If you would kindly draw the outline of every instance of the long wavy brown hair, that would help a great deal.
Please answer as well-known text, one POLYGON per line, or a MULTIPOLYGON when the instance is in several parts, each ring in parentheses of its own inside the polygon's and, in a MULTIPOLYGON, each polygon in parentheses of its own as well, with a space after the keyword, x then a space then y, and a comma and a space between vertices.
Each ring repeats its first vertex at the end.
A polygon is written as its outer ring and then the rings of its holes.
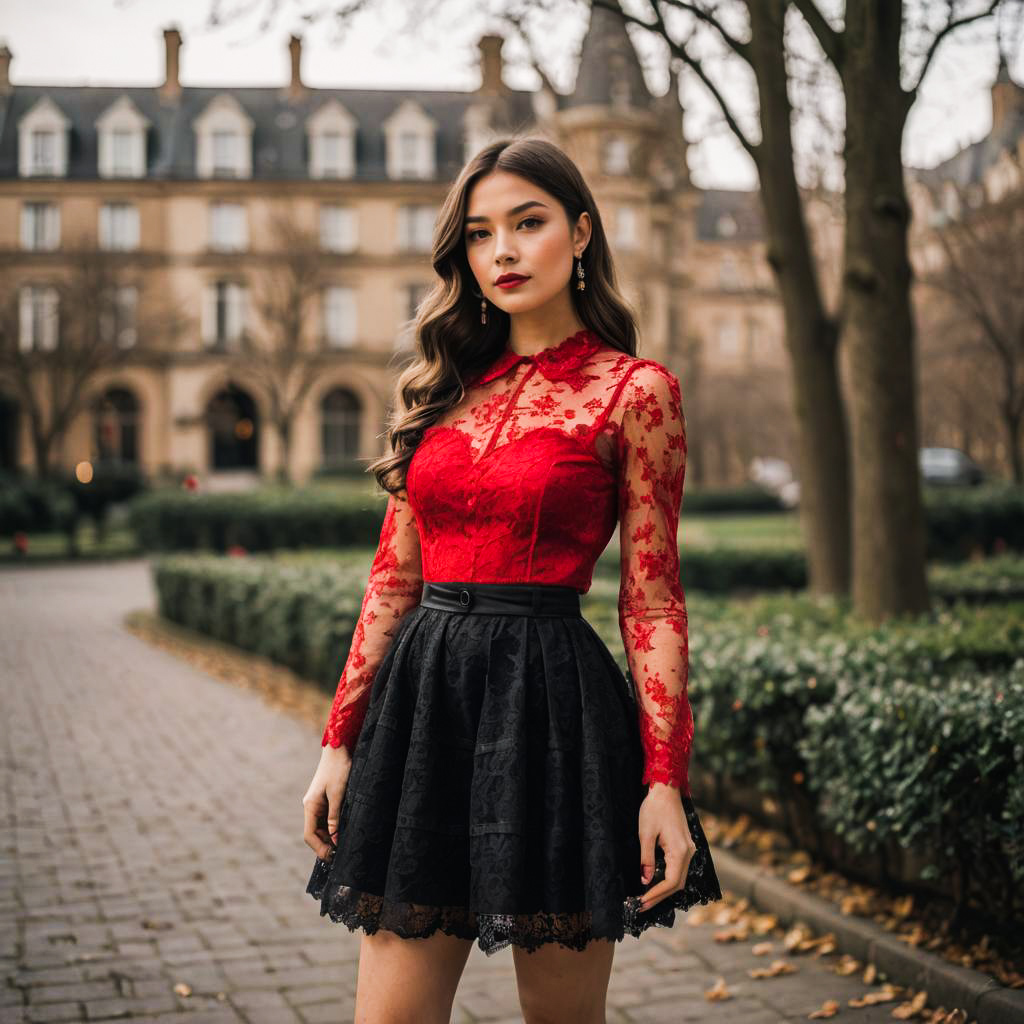
POLYGON ((489 303, 486 326, 480 323, 480 300, 465 248, 465 221, 470 191, 478 179, 496 170, 517 174, 555 197, 566 213, 571 231, 584 211, 589 214, 593 231, 581 258, 586 276, 586 290, 577 291, 571 278, 567 285, 577 314, 584 326, 610 345, 632 356, 637 352, 637 327, 634 313, 618 290, 614 266, 601 217, 591 192, 576 164, 563 150, 545 138, 534 136, 511 136, 494 141, 478 152, 464 167, 444 200, 435 225, 431 259, 438 278, 420 305, 413 323, 415 355, 398 377, 387 432, 390 451, 368 465, 385 491, 397 493, 404 489, 408 464, 425 430, 461 401, 465 394, 464 382, 489 367, 508 345, 511 316, 489 303))

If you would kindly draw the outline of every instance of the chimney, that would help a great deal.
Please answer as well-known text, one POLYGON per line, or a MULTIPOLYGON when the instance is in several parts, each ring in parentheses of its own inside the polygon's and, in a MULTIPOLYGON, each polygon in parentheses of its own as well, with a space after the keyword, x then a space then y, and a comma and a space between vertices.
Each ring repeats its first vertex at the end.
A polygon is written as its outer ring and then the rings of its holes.
POLYGON ((179 77, 179 53, 182 42, 181 32, 173 26, 162 30, 165 43, 165 81, 160 90, 162 98, 171 99, 176 99, 180 96, 181 88, 179 77))
POLYGON ((479 41, 481 79, 481 83, 478 91, 482 93, 495 94, 505 91, 507 87, 502 78, 503 63, 501 54, 504 38, 500 35, 489 34, 481 37, 479 41))
POLYGON ((301 77, 301 65, 302 43, 301 36, 290 35, 289 47, 291 70, 291 80, 287 91, 290 99, 298 99, 304 96, 306 90, 301 77))
POLYGON ((9 93, 14 90, 10 80, 10 66, 12 54, 5 42, 0 44, 0 95, 9 93))

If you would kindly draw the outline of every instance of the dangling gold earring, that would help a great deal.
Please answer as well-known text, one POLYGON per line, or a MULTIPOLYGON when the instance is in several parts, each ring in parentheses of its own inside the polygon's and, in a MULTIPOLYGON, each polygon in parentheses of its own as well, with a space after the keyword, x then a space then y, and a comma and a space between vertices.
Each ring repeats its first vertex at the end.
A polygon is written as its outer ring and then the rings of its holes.
POLYGON ((577 257, 578 261, 577 266, 577 290, 581 291, 585 290, 586 285, 585 282, 585 274, 582 262, 582 256, 577 257))
POLYGON ((481 293, 474 290, 473 294, 481 299, 481 324, 486 326, 487 320, 487 300, 481 293))

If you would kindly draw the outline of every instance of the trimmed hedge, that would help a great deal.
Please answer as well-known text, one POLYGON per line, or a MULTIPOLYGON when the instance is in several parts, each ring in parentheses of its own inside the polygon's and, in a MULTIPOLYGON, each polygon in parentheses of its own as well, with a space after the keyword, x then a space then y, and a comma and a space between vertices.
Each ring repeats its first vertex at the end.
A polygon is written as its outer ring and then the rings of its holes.
MULTIPOLYGON (((766 806, 780 807, 778 818, 766 817, 821 857, 863 871, 876 858, 881 876, 979 902, 995 917, 1009 920, 1020 911, 1020 883, 1024 878, 1024 658, 1024 603, 940 606, 931 614, 874 627, 851 619, 846 601, 777 596, 739 604, 705 597, 691 602, 691 662, 689 691, 697 736, 692 777, 697 791, 713 805, 759 813, 766 806), (745 791, 759 794, 753 806, 739 801, 745 791)), ((162 616, 282 663, 333 693, 352 640, 369 562, 354 559, 348 564, 287 565, 269 559, 171 555, 153 563, 162 616)), ((628 675, 614 604, 615 587, 600 583, 584 598, 586 615, 628 675)))
POLYGON ((235 545, 252 552, 311 547, 377 546, 387 497, 370 501, 360 497, 340 496, 330 489, 305 489, 200 495, 184 492, 149 493, 132 503, 129 520, 143 549, 153 551, 205 550, 224 553, 235 545))
MULTIPOLYGON (((381 492, 369 494, 316 486, 304 488, 204 495, 171 489, 148 493, 132 502, 131 523, 144 551, 210 550, 223 553, 236 544, 252 552, 305 547, 347 547, 376 544, 387 496, 381 492)), ((1024 488, 991 486, 968 491, 932 489, 924 491, 928 527, 927 550, 929 559, 958 562, 980 555, 1024 550, 1024 488)), ((689 584, 700 589, 723 592, 738 589, 802 588, 806 586, 806 558, 802 551, 781 549, 702 549, 685 543, 685 517, 689 514, 711 512, 779 512, 779 505, 761 501, 760 492, 709 492, 688 492, 683 508, 684 544, 689 584)))

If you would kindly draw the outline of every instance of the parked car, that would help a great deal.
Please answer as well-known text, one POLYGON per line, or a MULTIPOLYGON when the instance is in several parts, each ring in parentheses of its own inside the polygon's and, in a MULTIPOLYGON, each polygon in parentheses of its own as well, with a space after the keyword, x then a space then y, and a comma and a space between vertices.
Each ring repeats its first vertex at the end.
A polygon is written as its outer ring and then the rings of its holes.
POLYGON ((985 477, 984 470, 965 453, 955 448, 941 447, 926 447, 919 450, 919 464, 923 479, 926 484, 945 486, 975 486, 983 482, 985 477))

